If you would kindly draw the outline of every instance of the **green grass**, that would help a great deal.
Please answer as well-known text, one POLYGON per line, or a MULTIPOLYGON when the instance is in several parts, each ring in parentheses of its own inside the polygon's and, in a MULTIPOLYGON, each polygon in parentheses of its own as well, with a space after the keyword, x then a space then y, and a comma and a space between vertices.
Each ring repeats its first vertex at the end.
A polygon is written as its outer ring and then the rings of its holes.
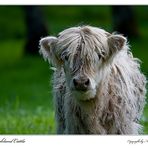
POLYGON ((43 106, 36 103, 35 102, 36 106, 34 109, 35 110, 25 110, 28 108, 24 108, 24 109, 17 106, 17 101, 12 105, 14 105, 13 107, 9 107, 8 110, 6 109, 0 111, 1 115, 0 117, 1 119, 0 125, 1 129, 0 130, 0 134, 54 134, 55 132, 54 116, 54 112, 50 109, 43 107, 43 106))
MULTIPOLYGON (((53 104, 52 91, 52 87, 50 82, 51 78, 52 72, 49 68, 48 63, 43 61, 42 57, 36 56, 24 56, 25 32, 26 28, 24 21, 24 13, 22 7, 15 6, 9 7, 0 6, 0 74, 0 134, 55 134, 55 125, 53 104)), ((111 32, 112 28, 111 21, 111 11, 110 7, 106 6, 97 6, 93 7, 87 6, 83 7, 75 6, 67 7, 69 6, 49 6, 51 7, 44 6, 43 8, 45 15, 46 21, 49 27, 51 35, 56 35, 60 31, 68 27, 75 26, 82 24, 87 24, 95 26, 100 26, 105 29, 111 32)), ((131 40, 130 41, 131 48, 134 55, 142 60, 142 70, 147 77, 148 75, 148 59, 147 61, 148 49, 147 51, 148 43, 147 41, 148 37, 148 28, 147 30, 148 22, 146 21, 147 17, 145 11, 147 7, 137 7, 136 5, 135 9, 137 17, 139 28, 141 34, 140 38, 131 40)), ((148 104, 145 107, 143 116, 141 122, 144 126, 144 133, 148 135, 148 104)))
POLYGON ((141 124, 143 125, 144 129, 144 134, 148 134, 148 103, 145 107, 142 119, 141 120, 141 124))
POLYGON ((12 41, 2 42, 1 44, 4 50, 0 52, 1 53, 0 64, 0 94, 1 92, 0 99, 0 134, 47 134, 51 134, 55 133, 54 113, 53 108, 51 86, 49 82, 50 78, 51 72, 47 63, 45 63, 41 57, 34 57, 30 56, 22 57, 23 41, 18 41, 14 40, 12 41), (15 47, 14 50, 10 50, 11 47, 15 47))

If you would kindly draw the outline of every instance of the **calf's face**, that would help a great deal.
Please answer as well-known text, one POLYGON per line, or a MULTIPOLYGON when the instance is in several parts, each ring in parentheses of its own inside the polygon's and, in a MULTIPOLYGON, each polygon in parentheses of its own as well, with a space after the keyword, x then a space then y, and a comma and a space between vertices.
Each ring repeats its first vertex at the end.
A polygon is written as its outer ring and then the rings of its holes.
POLYGON ((100 83, 104 76, 104 69, 108 61, 111 61, 116 53, 122 49, 126 41, 124 37, 120 35, 112 35, 108 33, 101 29, 92 27, 74 27, 76 28, 71 28, 64 31, 60 33, 58 37, 46 37, 41 39, 40 43, 41 47, 40 51, 43 55, 45 59, 46 58, 58 69, 63 68, 65 73, 65 77, 68 88, 71 94, 76 98, 80 100, 87 100, 92 99, 95 97, 97 89, 100 83))

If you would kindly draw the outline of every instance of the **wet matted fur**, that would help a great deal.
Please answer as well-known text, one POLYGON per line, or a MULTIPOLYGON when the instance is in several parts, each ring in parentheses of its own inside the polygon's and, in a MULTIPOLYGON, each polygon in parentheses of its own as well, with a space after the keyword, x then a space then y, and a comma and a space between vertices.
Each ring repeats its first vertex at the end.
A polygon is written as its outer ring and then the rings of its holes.
POLYGON ((139 123, 143 110, 145 102, 146 88, 146 77, 141 73, 140 68, 139 60, 133 57, 128 45, 125 37, 119 34, 111 34, 102 29, 89 26, 81 26, 79 27, 73 27, 65 30, 56 37, 51 36, 40 39, 40 52, 55 68, 53 83, 54 98, 56 115, 57 131, 58 134, 137 134, 142 131, 142 127, 139 123))

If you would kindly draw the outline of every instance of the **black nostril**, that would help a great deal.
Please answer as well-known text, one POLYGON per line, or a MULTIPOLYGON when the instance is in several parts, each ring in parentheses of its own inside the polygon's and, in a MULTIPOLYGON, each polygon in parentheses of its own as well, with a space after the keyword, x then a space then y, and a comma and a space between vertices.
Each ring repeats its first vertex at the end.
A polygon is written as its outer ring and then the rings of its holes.
POLYGON ((77 80, 75 79, 73 79, 74 86, 77 86, 78 84, 77 80))
POLYGON ((81 91, 87 91, 89 89, 90 81, 88 78, 83 78, 79 79, 77 78, 73 78, 73 84, 76 90, 81 91))
POLYGON ((87 79, 84 84, 86 85, 84 86, 88 86, 90 82, 89 83, 89 79, 87 79))

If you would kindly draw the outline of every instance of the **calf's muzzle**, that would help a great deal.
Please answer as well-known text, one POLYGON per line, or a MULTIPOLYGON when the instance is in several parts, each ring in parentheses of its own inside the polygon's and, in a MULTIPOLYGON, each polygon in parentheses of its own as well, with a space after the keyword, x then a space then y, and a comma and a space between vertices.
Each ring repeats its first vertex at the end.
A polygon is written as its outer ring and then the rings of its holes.
POLYGON ((90 83, 90 82, 89 78, 85 77, 86 78, 82 77, 84 78, 73 78, 73 82, 75 90, 80 91, 87 91, 89 89, 90 83))

